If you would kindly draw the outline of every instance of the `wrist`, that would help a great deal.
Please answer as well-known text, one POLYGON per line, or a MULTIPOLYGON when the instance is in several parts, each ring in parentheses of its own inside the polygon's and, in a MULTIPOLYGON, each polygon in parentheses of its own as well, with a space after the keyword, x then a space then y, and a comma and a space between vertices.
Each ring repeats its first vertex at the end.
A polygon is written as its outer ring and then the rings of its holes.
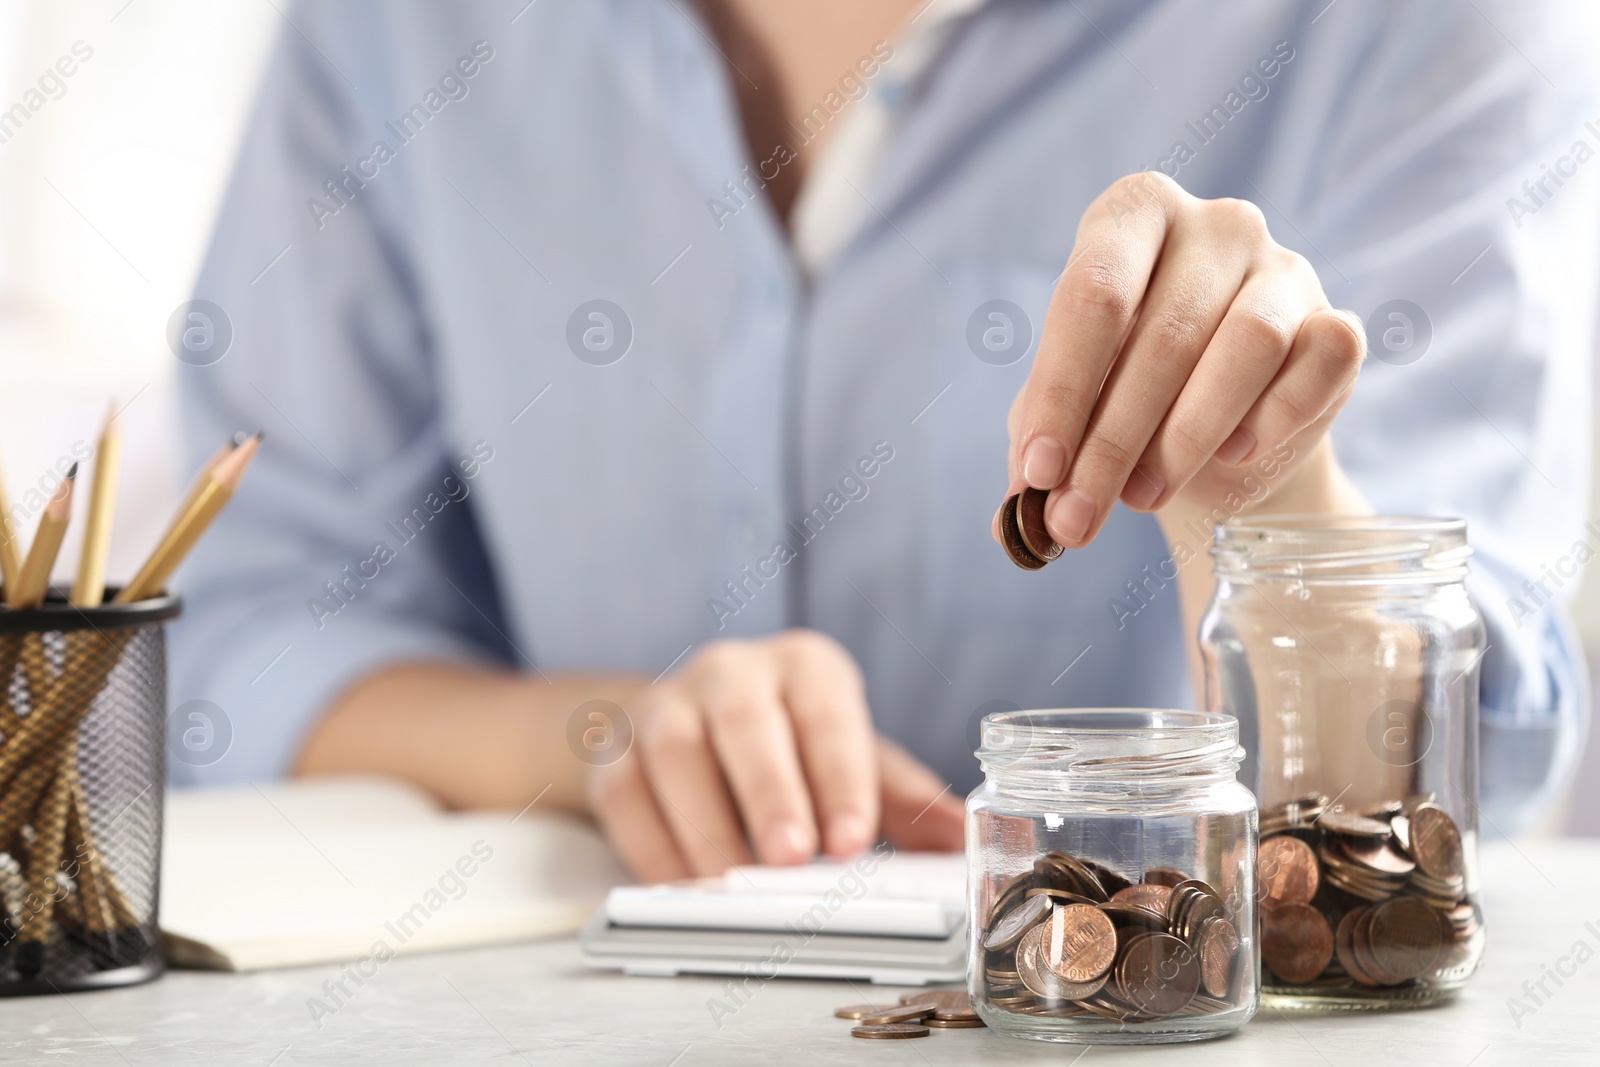
POLYGON ((1155 515, 1170 543, 1178 530, 1210 527, 1233 519, 1293 514, 1371 514, 1372 508, 1339 464, 1328 437, 1323 436, 1305 456, 1295 456, 1290 445, 1282 445, 1242 468, 1236 481, 1203 497, 1185 492, 1179 495, 1155 515))

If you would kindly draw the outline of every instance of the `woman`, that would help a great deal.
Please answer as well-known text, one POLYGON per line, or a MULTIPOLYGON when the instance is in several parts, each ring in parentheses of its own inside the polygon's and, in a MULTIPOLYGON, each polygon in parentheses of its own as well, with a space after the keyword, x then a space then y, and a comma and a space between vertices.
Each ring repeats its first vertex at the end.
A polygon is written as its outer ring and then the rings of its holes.
POLYGON ((225 356, 184 370, 195 456, 240 425, 265 424, 273 445, 188 574, 174 700, 212 699, 232 721, 232 749, 197 778, 366 770, 407 776, 456 806, 545 804, 593 814, 641 877, 664 878, 857 850, 883 834, 907 847, 957 847, 977 717, 997 706, 1187 704, 1192 636, 1211 587, 1204 549, 1211 521, 1245 513, 1392 511, 1466 516, 1479 549, 1473 591, 1491 629, 1482 691, 1485 812, 1502 828, 1527 821, 1562 787, 1587 715, 1577 650, 1554 589, 1517 611, 1522 584, 1582 533, 1597 174, 1572 160, 1597 98, 1576 46, 1579 7, 1516 13, 1520 52, 1494 28, 1509 7, 1252 4, 910 0, 486 3, 300 5, 279 42, 198 289, 232 324, 225 356), (1042 573, 1022 573, 984 535, 997 503, 1025 484, 1050 491, 1047 526, 1066 553, 1042 573))

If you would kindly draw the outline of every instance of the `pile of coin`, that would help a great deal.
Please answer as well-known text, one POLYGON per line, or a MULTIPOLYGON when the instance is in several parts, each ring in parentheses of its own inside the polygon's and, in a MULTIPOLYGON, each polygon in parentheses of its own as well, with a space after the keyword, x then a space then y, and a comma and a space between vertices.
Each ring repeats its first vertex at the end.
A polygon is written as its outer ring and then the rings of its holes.
POLYGON ((836 1017, 858 1021, 851 1031, 855 1038, 889 1040, 927 1037, 931 1029, 979 1028, 986 1025, 972 1008, 967 992, 963 990, 927 990, 901 996, 898 1006, 864 1004, 847 1006, 835 1009, 836 1017))
POLYGON ((1467 898, 1463 844, 1458 826, 1430 793, 1349 810, 1332 804, 1324 795, 1312 794, 1262 812, 1258 870, 1263 980, 1301 987, 1392 987, 1410 984, 1462 964, 1473 957, 1482 920, 1475 904, 1467 898))
POLYGON ((1002 506, 1000 514, 1000 526, 1002 543, 1010 559, 1018 566, 1027 570, 1040 569, 1063 554, 1064 548, 1051 539, 1045 524, 1045 505, 1048 495, 1047 491, 1031 488, 1008 497, 1002 506))
POLYGON ((1137 884, 1101 863, 1054 850, 1037 858, 1032 868, 1007 882, 992 901, 979 937, 983 952, 980 990, 988 1004, 1014 1014, 1065 1018, 1083 1016, 1134 1024, 1175 1016, 1219 1013, 1239 1007, 1241 936, 1234 917, 1216 889, 1173 868, 1151 867, 1137 884))

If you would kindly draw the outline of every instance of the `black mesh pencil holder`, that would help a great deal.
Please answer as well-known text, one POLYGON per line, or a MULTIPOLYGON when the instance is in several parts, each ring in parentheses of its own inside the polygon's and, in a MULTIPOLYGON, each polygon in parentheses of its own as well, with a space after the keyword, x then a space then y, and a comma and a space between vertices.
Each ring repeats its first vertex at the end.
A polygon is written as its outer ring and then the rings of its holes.
POLYGON ((0 907, 0 996, 122 986, 152 979, 163 970, 157 921, 163 795, 166 700, 165 623, 179 615, 180 603, 174 596, 80 610, 53 594, 40 609, 0 612, 0 907))

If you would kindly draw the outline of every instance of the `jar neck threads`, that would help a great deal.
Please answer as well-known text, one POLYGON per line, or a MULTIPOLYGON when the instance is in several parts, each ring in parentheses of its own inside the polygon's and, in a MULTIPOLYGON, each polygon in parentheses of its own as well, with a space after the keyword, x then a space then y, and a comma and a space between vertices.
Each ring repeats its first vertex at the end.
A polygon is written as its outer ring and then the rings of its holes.
POLYGON ((1231 716, 1213 713, 1170 710, 1109 708, 1105 709, 1061 709, 1005 712, 988 715, 982 721, 980 747, 976 754, 987 776, 1003 787, 1009 783, 1093 789, 1098 787, 1156 789, 1166 786, 1196 786, 1233 779, 1244 753, 1238 742, 1238 722, 1231 716))
POLYGON ((1472 551, 1468 544, 1464 520, 1382 516, 1284 515, 1257 521, 1235 521, 1218 526, 1211 552, 1219 579, 1241 581, 1282 579, 1317 585, 1445 585, 1463 582, 1472 551))

